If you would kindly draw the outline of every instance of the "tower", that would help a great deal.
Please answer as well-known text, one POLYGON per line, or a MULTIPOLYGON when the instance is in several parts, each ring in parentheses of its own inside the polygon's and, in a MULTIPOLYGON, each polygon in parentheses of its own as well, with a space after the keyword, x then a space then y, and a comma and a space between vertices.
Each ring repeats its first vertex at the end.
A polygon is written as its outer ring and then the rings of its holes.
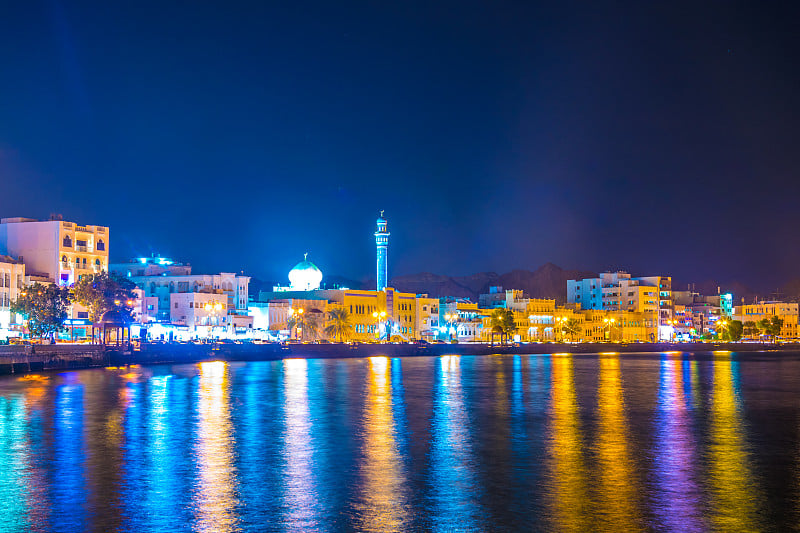
POLYGON ((384 211, 381 211, 377 223, 377 230, 375 233, 377 256, 377 290, 381 291, 385 289, 388 281, 387 271, 388 242, 390 233, 387 230, 387 221, 383 216, 384 211))

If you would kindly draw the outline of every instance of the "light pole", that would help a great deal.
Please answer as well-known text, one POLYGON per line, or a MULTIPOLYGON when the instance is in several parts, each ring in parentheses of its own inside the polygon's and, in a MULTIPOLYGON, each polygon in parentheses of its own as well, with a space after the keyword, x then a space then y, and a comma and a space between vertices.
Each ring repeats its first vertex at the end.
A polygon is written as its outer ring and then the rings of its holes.
POLYGON ((727 320, 722 319, 724 320, 720 320, 716 323, 720 326, 720 331, 718 336, 720 337, 720 340, 728 324, 727 320))
POLYGON ((610 342, 611 340, 611 336, 612 328, 613 328, 616 321, 616 319, 607 317, 603 319, 604 324, 604 328, 607 328, 606 336, 606 340, 610 342))
MULTIPOLYGON (((555 320, 557 333, 560 332, 561 338, 561 342, 563 342, 564 334, 564 330, 566 325, 567 317, 556 317, 555 320)), ((558 334, 556 337, 556 341, 558 341, 558 334)))
POLYGON ((209 337, 213 338, 213 329, 212 318, 216 317, 218 323, 218 313, 222 308, 222 304, 213 299, 212 301, 205 304, 204 309, 206 312, 210 314, 209 319, 209 337))
MULTIPOLYGON (((448 325, 447 332, 448 330, 448 336, 449 340, 452 340, 451 332, 452 324, 457 323, 458 319, 457 313, 448 313, 444 315, 448 325)), ((457 340, 457 329, 456 332, 455 330, 457 340)))
MULTIPOLYGON (((376 322, 376 328, 377 340, 380 342, 381 338, 380 330, 378 326, 384 322, 386 318, 387 314, 385 311, 376 311, 372 313, 372 315, 376 322)), ((387 335, 387 341, 388 339, 388 333, 387 335)))
MULTIPOLYGON (((302 325, 304 310, 303 308, 296 309, 292 308, 289 311, 289 315, 290 319, 296 317, 293 322, 293 328, 295 331, 295 341, 299 335, 302 341, 304 334, 302 325)), ((290 332, 290 339, 291 337, 291 330, 290 332)))

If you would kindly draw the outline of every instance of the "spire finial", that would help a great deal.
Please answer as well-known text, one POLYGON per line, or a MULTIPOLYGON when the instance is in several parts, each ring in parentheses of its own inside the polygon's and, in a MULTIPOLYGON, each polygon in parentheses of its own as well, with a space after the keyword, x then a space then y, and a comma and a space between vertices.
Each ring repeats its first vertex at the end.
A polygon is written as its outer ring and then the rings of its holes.
POLYGON ((384 214, 384 210, 381 210, 380 213, 380 217, 383 218, 384 214))
POLYGON ((307 252, 305 253, 304 254, 304 261, 307 261, 308 252, 307 252))

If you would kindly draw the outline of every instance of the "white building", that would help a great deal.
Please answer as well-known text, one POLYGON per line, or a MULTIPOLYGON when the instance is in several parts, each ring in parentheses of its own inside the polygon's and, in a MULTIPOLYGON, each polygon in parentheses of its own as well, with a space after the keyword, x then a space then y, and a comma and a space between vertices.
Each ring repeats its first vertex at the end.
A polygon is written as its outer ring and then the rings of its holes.
POLYGON ((56 283, 63 285, 72 285, 84 274, 104 271, 108 269, 109 246, 109 228, 102 226, 82 226, 75 223, 61 220, 38 221, 32 218, 0 218, 0 253, 16 257, 25 264, 28 272, 43 273, 56 283))
MULTIPOLYGON (((191 274, 191 265, 174 262, 170 259, 158 256, 147 258, 138 258, 128 263, 110 265, 111 272, 125 277, 135 283, 143 291, 143 298, 148 306, 155 306, 156 310, 147 310, 146 315, 156 317, 157 322, 171 323, 180 328, 183 333, 182 337, 194 337, 199 335, 198 325, 209 327, 208 321, 196 323, 196 319, 205 318, 204 310, 205 302, 213 301, 223 305, 222 317, 218 324, 210 324, 226 330, 225 337, 252 331, 253 318, 248 315, 248 290, 250 277, 231 273, 209 274, 191 274), (198 312, 196 306, 200 302, 202 311, 198 312), (191 329, 191 334, 187 333, 187 328, 191 329)), ((220 336, 221 330, 214 329, 214 336, 220 336)))
POLYGON ((4 340, 11 336, 19 336, 19 330, 16 326, 22 326, 16 324, 15 316, 10 311, 11 303, 17 299, 24 288, 25 270, 25 265, 18 261, 8 256, 0 255, 0 340, 4 340))

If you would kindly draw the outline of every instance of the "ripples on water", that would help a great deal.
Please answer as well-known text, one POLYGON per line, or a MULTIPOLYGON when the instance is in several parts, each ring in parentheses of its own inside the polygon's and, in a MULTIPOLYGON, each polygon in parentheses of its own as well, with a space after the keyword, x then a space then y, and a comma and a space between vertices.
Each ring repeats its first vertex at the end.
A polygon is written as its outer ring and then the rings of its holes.
POLYGON ((554 355, 326 360, 291 359, 257 363, 222 363, 81 371, 0 379, 0 531, 397 531, 642 530, 687 531, 796 530, 800 513, 798 482, 800 354, 753 355, 605 354, 594 356, 554 355))

